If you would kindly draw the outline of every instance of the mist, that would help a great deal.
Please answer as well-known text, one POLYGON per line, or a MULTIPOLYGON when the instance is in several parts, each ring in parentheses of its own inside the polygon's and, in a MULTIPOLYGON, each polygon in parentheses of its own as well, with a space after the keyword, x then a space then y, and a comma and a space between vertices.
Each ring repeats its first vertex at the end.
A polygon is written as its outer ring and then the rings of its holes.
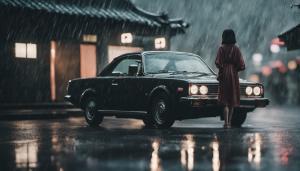
POLYGON ((298 24, 300 16, 300 11, 297 7, 291 8, 292 1, 288 0, 252 0, 248 1, 242 0, 183 0, 152 0, 151 3, 147 0, 132 0, 138 7, 155 13, 167 12, 170 18, 182 18, 190 24, 185 34, 176 36, 171 40, 171 50, 192 52, 202 56, 210 65, 214 67, 213 63, 215 58, 217 49, 221 41, 221 35, 224 29, 231 28, 236 32, 238 45, 241 49, 248 67, 247 72, 242 74, 247 75, 254 72, 255 68, 253 68, 251 58, 254 53, 260 53, 264 56, 263 63, 270 61, 270 59, 282 58, 283 55, 288 57, 299 53, 299 51, 288 53, 283 48, 278 55, 271 54, 270 50, 270 46, 272 39, 277 37, 281 33, 298 24))

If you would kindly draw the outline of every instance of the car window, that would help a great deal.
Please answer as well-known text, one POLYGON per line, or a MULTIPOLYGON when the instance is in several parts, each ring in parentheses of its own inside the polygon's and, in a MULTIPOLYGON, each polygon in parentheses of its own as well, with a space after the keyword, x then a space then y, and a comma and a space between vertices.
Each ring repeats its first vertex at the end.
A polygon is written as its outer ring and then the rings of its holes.
POLYGON ((199 63, 195 62, 196 61, 189 59, 185 59, 187 60, 179 60, 175 62, 175 66, 178 71, 186 71, 184 70, 193 71, 198 71, 211 72, 207 70, 209 69, 204 65, 199 65, 199 63))
POLYGON ((111 75, 117 76, 120 75, 118 76, 124 75, 124 76, 128 75, 128 69, 130 65, 137 65, 139 60, 140 61, 142 60, 134 59, 124 59, 118 63, 115 67, 110 74, 111 75))
POLYGON ((199 56, 189 54, 181 53, 174 53, 164 52, 166 53, 161 53, 145 54, 145 66, 144 71, 147 73, 154 73, 173 72, 191 72, 213 74, 209 67, 201 60, 199 56))

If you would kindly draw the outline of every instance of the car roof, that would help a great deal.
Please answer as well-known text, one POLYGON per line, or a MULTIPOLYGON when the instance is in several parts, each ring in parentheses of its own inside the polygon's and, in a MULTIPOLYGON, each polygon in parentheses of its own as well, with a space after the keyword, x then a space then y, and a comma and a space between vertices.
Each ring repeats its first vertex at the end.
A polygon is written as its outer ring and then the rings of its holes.
MULTIPOLYGON (((182 54, 191 55, 199 57, 209 68, 212 72, 214 72, 205 62, 199 55, 187 52, 171 51, 141 51, 143 52, 138 52, 126 53, 119 56, 113 59, 113 61, 108 65, 111 65, 116 62, 118 61, 116 60, 121 60, 122 58, 126 58, 126 56, 133 55, 140 55, 144 56, 144 54, 156 54, 167 53, 182 54)), ((99 76, 100 75, 106 71, 109 66, 106 66, 104 70, 100 72, 99 76)))
POLYGON ((198 55, 191 53, 187 52, 173 51, 144 51, 140 53, 143 54, 154 54, 163 53, 167 53, 182 54, 186 54, 191 55, 198 56, 198 55))
POLYGON ((141 51, 143 52, 138 52, 126 53, 119 56, 113 59, 115 60, 125 57, 129 55, 137 55, 152 54, 156 54, 169 53, 180 54, 184 54, 198 56, 198 55, 191 53, 186 52, 172 51, 141 51))

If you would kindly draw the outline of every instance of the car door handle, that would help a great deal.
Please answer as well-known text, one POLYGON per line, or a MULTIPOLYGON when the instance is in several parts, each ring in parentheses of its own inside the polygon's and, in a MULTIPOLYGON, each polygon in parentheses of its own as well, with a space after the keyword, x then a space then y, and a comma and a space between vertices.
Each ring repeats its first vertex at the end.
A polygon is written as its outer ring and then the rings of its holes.
POLYGON ((114 86, 118 86, 118 83, 114 83, 114 82, 110 85, 114 86))

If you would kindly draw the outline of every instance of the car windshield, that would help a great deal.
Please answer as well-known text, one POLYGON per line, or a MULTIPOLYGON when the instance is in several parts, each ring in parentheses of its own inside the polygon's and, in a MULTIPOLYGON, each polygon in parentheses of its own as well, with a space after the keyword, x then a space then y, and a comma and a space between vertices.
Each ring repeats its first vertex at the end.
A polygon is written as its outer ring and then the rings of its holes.
POLYGON ((171 53, 166 52, 162 53, 154 53, 144 54, 145 58, 145 73, 153 74, 166 73, 170 73, 174 74, 179 73, 197 73, 209 75, 213 74, 213 73, 209 67, 201 60, 199 56, 194 55, 185 53, 171 53))

